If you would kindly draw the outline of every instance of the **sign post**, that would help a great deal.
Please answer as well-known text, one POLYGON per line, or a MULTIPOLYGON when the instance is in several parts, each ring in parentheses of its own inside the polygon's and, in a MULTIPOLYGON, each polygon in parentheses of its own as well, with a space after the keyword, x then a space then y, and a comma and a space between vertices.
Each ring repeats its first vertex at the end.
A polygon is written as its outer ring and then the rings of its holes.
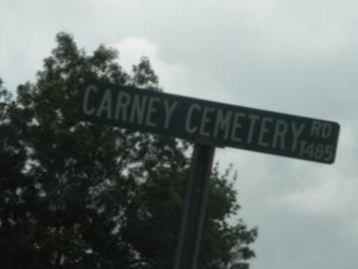
POLYGON ((207 201, 209 181, 215 149, 213 146, 195 143, 192 161, 191 173, 188 184, 180 231, 179 241, 177 251, 174 269, 196 269, 198 260, 202 230, 205 214, 207 201))

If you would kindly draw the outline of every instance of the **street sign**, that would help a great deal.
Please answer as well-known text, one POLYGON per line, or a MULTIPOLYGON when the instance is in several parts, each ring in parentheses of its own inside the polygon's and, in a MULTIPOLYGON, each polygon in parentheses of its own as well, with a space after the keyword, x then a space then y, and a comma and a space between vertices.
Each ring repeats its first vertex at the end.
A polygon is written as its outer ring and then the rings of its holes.
POLYGON ((102 83, 94 83, 88 85, 83 93, 81 107, 81 119, 97 123, 162 135, 182 138, 194 142, 224 147, 225 146, 289 157, 324 163, 334 163, 339 133, 339 125, 335 122, 274 112, 180 96, 171 94, 119 85, 102 83))
POLYGON ((324 163, 333 163, 335 158, 340 126, 334 122, 231 105, 180 96, 154 91, 119 85, 104 83, 93 83, 87 85, 83 92, 80 113, 81 119, 96 123, 120 127, 136 131, 149 132, 160 135, 178 137, 195 142, 190 180, 188 185, 174 269, 197 269, 201 237, 208 191, 208 185, 216 146, 226 146, 324 163))

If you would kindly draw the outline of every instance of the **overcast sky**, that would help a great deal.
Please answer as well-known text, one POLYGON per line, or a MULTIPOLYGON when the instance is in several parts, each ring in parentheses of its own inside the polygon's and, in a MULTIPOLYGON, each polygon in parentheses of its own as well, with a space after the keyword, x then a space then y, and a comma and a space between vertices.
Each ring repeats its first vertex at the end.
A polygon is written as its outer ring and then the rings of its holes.
POLYGON ((333 165, 328 165, 227 148, 217 150, 216 160, 224 166, 232 162, 239 175, 237 187, 242 208, 241 215, 247 224, 259 227, 259 236, 255 246, 257 257, 252 263, 252 269, 358 269, 358 146, 354 139, 358 137, 357 117, 358 113, 358 1, 352 0, 178 0, 104 0, 100 1, 88 0, 38 0, 34 1, 0 0, 0 75, 8 89, 15 89, 16 85, 35 78, 35 72, 41 68, 43 58, 47 56, 55 45, 54 38, 57 32, 64 31, 73 34, 78 45, 91 51, 101 43, 119 48, 121 65, 128 69, 142 56, 149 56, 160 78, 162 87, 167 92, 257 108, 336 121, 342 125, 336 161, 333 165))

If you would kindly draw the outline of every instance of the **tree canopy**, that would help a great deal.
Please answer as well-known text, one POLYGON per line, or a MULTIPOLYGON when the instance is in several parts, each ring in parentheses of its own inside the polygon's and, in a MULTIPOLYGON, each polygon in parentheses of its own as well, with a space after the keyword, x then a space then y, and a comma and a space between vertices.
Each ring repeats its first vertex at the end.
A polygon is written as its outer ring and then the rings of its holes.
MULTIPOLYGON (((56 46, 49 57, 44 60, 43 68, 37 73, 36 82, 18 85, 16 97, 12 97, 4 88, 0 79, 0 268, 93 268, 164 269, 173 267, 187 177, 189 172, 191 145, 181 140, 83 122, 78 119, 79 89, 90 79, 134 86, 160 92, 158 80, 148 58, 142 58, 129 74, 118 64, 118 51, 101 45, 89 56, 83 49, 79 49, 71 35, 60 32, 56 38, 56 46)), ((229 169, 222 175, 216 165, 211 176, 208 207, 205 221, 200 262, 200 269, 240 269, 249 267, 249 260, 255 256, 251 246, 257 235, 256 229, 249 229, 237 215, 239 205, 233 183, 234 178, 229 169)))

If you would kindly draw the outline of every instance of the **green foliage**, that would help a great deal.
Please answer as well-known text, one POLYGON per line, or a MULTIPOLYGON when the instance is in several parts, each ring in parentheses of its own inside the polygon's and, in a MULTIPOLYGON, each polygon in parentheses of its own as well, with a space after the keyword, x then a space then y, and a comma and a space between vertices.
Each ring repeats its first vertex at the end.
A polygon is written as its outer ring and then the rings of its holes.
MULTIPOLYGON (((117 62, 117 54, 115 50, 100 45, 91 56, 79 49, 71 36, 60 32, 56 37, 57 45, 50 56, 44 60, 43 70, 38 72, 36 82, 18 86, 15 100, 0 86, 0 268, 104 268, 153 269, 170 268, 173 264, 185 189, 190 163, 188 156, 189 145, 185 142, 175 139, 128 131, 118 128, 99 126, 79 121, 77 113, 80 90, 87 80, 93 79, 159 90, 158 80, 147 58, 143 58, 138 65, 133 66, 133 75, 127 74, 117 62)), ((247 228, 241 220, 231 225, 227 219, 235 215, 239 208, 229 172, 221 176, 216 166, 211 181, 209 203, 205 226, 201 259, 201 269, 243 268, 254 254, 249 246, 256 238, 256 230, 247 228)))

